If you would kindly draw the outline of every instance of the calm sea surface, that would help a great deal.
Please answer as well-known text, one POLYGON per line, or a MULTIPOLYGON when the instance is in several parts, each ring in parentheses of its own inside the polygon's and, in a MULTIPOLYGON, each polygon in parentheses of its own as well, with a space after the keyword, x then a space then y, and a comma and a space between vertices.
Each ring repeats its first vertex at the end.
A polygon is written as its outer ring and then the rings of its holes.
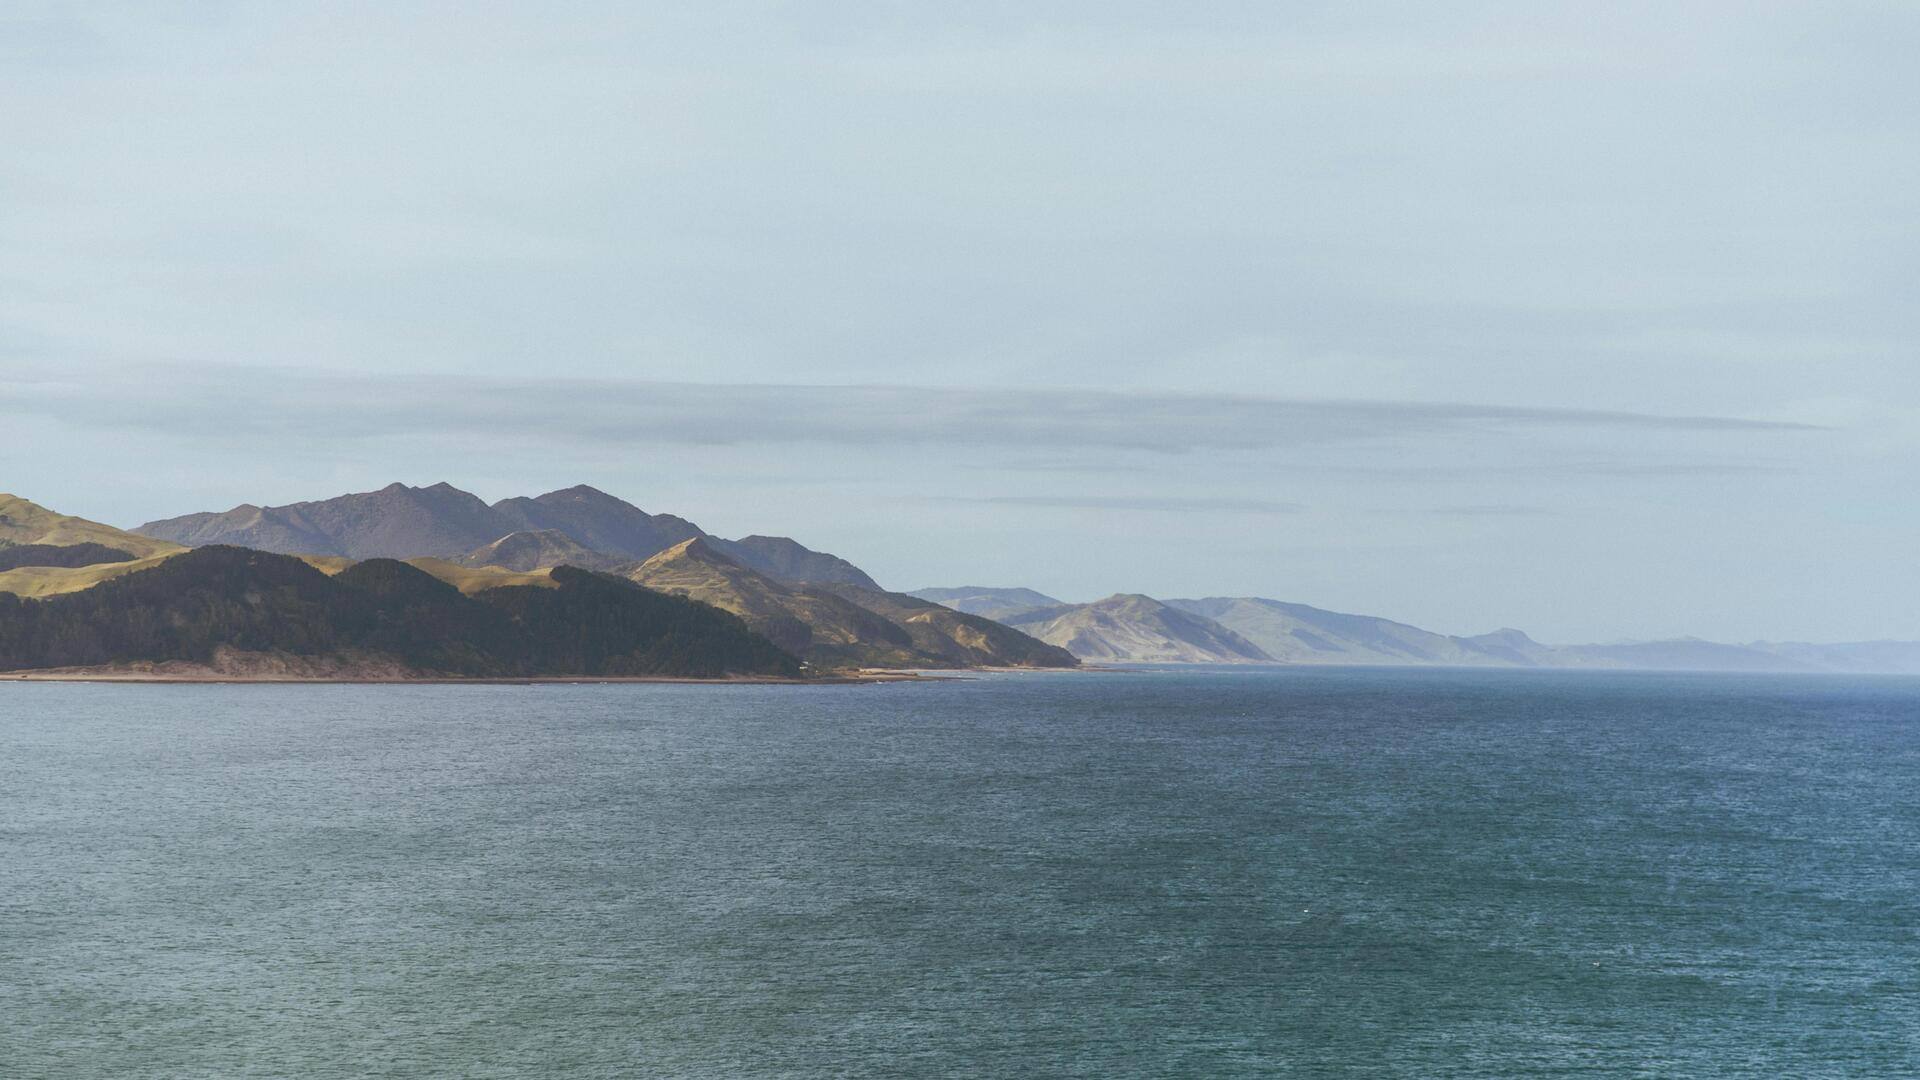
POLYGON ((1606 674, 1243 670, 992 677, 933 685, 794 688, 650 686, 117 686, 0 684, 0 1077, 1223 1076, 1907 1076, 1920 1074, 1920 680, 1606 674))

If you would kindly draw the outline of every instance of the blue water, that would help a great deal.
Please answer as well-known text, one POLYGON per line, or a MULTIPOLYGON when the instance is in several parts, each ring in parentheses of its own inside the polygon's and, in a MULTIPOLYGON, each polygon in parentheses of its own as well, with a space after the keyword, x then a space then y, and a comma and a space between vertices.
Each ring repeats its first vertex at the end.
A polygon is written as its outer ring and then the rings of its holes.
POLYGON ((1892 1076, 1920 1074, 1920 680, 1610 674, 1245 670, 991 677, 932 685, 829 687, 567 686, 140 686, 0 684, 0 1077, 1222 1076, 1892 1076))

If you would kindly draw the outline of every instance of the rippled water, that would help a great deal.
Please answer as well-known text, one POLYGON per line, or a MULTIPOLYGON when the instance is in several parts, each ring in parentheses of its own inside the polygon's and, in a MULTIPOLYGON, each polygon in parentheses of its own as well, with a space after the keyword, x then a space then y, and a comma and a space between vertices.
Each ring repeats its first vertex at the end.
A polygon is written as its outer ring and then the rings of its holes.
POLYGON ((1251 671, 997 677, 913 687, 0 686, 0 1074, 10 1077, 1383 1075, 1910 1075, 1920 1072, 1920 681, 1519 673, 1251 671))

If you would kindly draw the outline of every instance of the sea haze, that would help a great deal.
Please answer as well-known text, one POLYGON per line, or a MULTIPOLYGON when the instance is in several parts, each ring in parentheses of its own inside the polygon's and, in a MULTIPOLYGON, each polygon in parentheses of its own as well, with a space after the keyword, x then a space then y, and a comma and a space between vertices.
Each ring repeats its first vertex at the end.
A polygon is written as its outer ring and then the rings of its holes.
POLYGON ((796 1076, 1245 1075, 1911 1075, 1920 1069, 1920 818, 1920 679, 1798 676, 1238 668, 981 677, 933 684, 829 687, 0 685, 0 1058, 8 1075, 582 1076, 775 1074, 796 1076))

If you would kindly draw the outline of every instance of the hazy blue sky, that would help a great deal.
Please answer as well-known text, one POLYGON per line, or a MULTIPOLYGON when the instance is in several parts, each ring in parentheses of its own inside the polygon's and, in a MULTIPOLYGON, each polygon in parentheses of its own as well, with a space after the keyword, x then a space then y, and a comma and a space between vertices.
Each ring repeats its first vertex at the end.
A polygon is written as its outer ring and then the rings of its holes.
POLYGON ((1124 591, 1270 595, 1471 633, 1513 624, 1550 641, 1629 637, 1920 638, 1920 119, 1920 6, 1908 3, 1087 4, 34 4, 0 4, 0 489, 113 523, 445 479, 491 499, 587 482, 727 535, 778 531, 854 559, 889 585, 1024 584, 1075 600, 1124 591))

